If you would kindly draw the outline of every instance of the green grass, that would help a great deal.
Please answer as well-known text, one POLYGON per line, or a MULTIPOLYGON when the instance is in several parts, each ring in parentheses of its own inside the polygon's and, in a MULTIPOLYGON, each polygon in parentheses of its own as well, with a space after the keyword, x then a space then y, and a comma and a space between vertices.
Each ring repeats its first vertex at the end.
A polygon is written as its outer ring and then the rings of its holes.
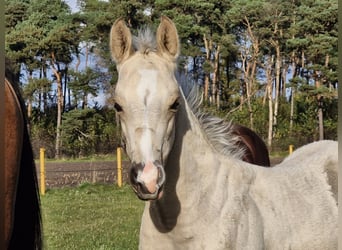
POLYGON ((44 239, 44 249, 61 249, 65 250, 70 249, 107 249, 126 250, 138 248, 138 239, 141 216, 145 202, 138 200, 129 186, 125 186, 121 188, 110 185, 98 185, 84 184, 77 188, 65 188, 49 190, 45 195, 41 197, 43 225, 44 239))
POLYGON ((269 156, 271 157, 269 158, 277 158, 281 157, 284 158, 289 155, 289 152, 287 151, 278 151, 276 152, 271 152, 269 156))

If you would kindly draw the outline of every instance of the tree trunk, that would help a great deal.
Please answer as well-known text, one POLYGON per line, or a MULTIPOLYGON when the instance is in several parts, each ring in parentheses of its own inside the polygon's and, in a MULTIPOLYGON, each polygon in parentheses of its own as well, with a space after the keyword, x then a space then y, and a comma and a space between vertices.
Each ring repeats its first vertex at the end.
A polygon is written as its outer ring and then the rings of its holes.
MULTIPOLYGON (((240 81, 241 94, 240 97, 240 103, 243 104, 244 102, 245 95, 246 75, 246 56, 243 55, 243 53, 241 53, 241 63, 242 71, 243 73, 241 74, 240 81)), ((240 111, 242 111, 242 105, 240 105, 240 111)))
POLYGON ((61 125, 62 121, 63 101, 63 94, 62 81, 60 72, 56 69, 55 64, 56 62, 55 57, 53 51, 51 54, 51 67, 54 74, 56 78, 57 84, 57 118, 56 135, 55 154, 55 158, 57 158, 57 159, 61 157, 60 151, 61 141, 61 125))
POLYGON ((267 142, 269 149, 271 149, 273 137, 273 109, 272 92, 272 82, 271 82, 269 83, 268 84, 268 99, 269 115, 268 132, 268 137, 267 142))
POLYGON ((250 128, 253 129, 254 127, 254 121, 253 112, 251 104, 251 99, 254 88, 256 71, 258 61, 259 51, 259 44, 258 37, 255 36, 252 29, 252 25, 251 25, 247 16, 245 16, 244 19, 245 23, 247 27, 247 33, 250 39, 253 50, 251 54, 251 61, 247 60, 247 68, 245 69, 246 75, 245 74, 246 78, 245 77, 246 84, 247 102, 249 114, 250 122, 250 128))
POLYGON ((82 109, 83 109, 87 108, 88 104, 87 99, 87 95, 85 92, 83 96, 82 109))
POLYGON ((245 51, 241 52, 242 68, 243 76, 242 78, 243 82, 241 87, 242 87, 241 103, 244 103, 244 95, 246 95, 247 108, 249 113, 249 119, 250 123, 249 127, 254 130, 254 121, 253 112, 251 104, 251 99, 253 87, 254 79, 255 68, 256 68, 255 54, 252 55, 252 59, 253 57, 252 64, 247 58, 250 54, 249 55, 249 50, 246 46, 245 51))
POLYGON ((290 111, 290 122, 289 131, 291 136, 293 129, 293 124, 294 110, 294 106, 295 92, 295 88, 293 87, 291 87, 291 96, 290 111))
POLYGON ((323 111, 321 105, 322 107, 323 98, 322 98, 318 101, 320 102, 318 112, 319 129, 319 140, 324 140, 324 134, 323 117, 323 111))
MULTIPOLYGON (((62 95, 63 95, 63 113, 64 113, 66 105, 67 105, 66 101, 67 93, 67 80, 68 72, 68 68, 66 65, 64 72, 64 87, 62 95)), ((70 107, 70 102, 68 103, 69 105, 70 107)))
POLYGON ((249 116, 250 123, 250 127, 253 131, 254 127, 254 120, 252 107, 251 102, 251 95, 248 90, 248 85, 247 88, 247 101, 249 116))
MULTIPOLYGON (((296 89, 294 85, 293 87, 294 82, 293 81, 291 88, 290 99, 291 97, 290 104, 290 119, 289 132, 290 136, 292 136, 293 126, 294 110, 295 92, 296 89)), ((296 55, 294 51, 293 51, 291 55, 292 65, 292 81, 297 75, 297 63, 299 63, 299 59, 296 63, 296 55)), ((296 23, 296 17, 295 19, 296 14, 294 11, 293 20, 293 25, 297 24, 296 23)), ((296 1, 292 0, 292 4, 295 4, 295 2, 296 1)), ((296 38, 294 37, 296 36, 292 35, 292 39, 296 38)), ((284 74, 286 73, 285 71, 284 74)))
POLYGON ((85 68, 89 67, 88 66, 89 55, 89 51, 88 44, 86 44, 85 50, 86 48, 85 55, 85 68))
POLYGON ((218 45, 215 52, 214 62, 214 66, 213 83, 213 87, 215 88, 214 97, 216 97, 216 105, 217 109, 220 109, 220 94, 219 77, 219 72, 220 62, 219 64, 220 56, 220 45, 218 45))
MULTIPOLYGON (((289 131, 291 135, 293 130, 293 126, 294 108, 294 102, 295 90, 294 86, 291 86, 291 90, 290 97, 291 98, 290 103, 290 122, 289 131)), ((296 75, 296 65, 294 55, 294 51, 292 54, 292 78, 293 80, 296 75)))
MULTIPOLYGON (((32 95, 27 98, 28 99, 27 110, 27 116, 29 120, 30 120, 30 119, 32 115, 32 105, 33 97, 32 95)), ((29 82, 33 80, 32 73, 32 71, 30 71, 29 70, 28 75, 29 82)), ((31 83, 32 85, 32 82, 31 83)))
POLYGON ((282 88, 282 95, 285 99, 286 95, 286 88, 287 74, 289 67, 289 65, 288 64, 282 63, 282 68, 283 68, 281 76, 282 88))
MULTIPOLYGON (((213 96, 214 92, 213 93, 214 89, 212 87, 211 92, 212 93, 209 93, 210 77, 210 73, 206 72, 205 71, 204 84, 204 96, 206 101, 210 101, 209 102, 211 105, 215 101, 213 96)), ((205 61, 206 60, 211 66, 212 64, 210 58, 213 47, 213 42, 212 40, 207 38, 206 34, 203 35, 203 39, 206 55, 205 61)))
POLYGON ((253 69, 255 66, 255 62, 252 63, 252 67, 251 65, 248 61, 247 64, 247 69, 246 73, 249 74, 247 73, 251 72, 251 75, 247 75, 245 83, 246 83, 246 91, 247 109, 248 107, 250 126, 249 126, 253 131, 254 127, 254 120, 252 107, 251 100, 253 87, 252 87, 254 80, 254 76, 253 69), (249 69, 251 66, 252 70, 250 71, 249 69))
MULTIPOLYGON (((323 118, 323 109, 322 111, 323 105, 323 96, 320 94, 318 94, 317 97, 318 105, 318 109, 317 113, 319 129, 319 140, 323 140, 324 139, 324 135, 323 118)), ((317 89, 321 87, 321 81, 320 77, 321 73, 320 71, 315 71, 314 76, 315 81, 315 85, 317 89)))
POLYGON ((274 110, 274 115, 273 122, 274 128, 277 128, 277 121, 279 104, 280 86, 281 65, 281 58, 280 51, 280 47, 277 41, 275 42, 276 46, 275 45, 276 53, 276 65, 275 74, 276 72, 275 79, 275 91, 274 110))
POLYGON ((269 149, 271 149, 273 137, 273 123, 274 125, 273 118, 273 99, 272 95, 273 91, 272 87, 273 87, 272 67, 273 63, 273 58, 270 56, 267 63, 266 68, 267 87, 268 101, 269 114, 268 131, 268 137, 267 142, 269 149))
MULTIPOLYGON (((205 72, 204 89, 204 96, 206 103, 209 99, 209 103, 211 103, 212 102, 211 97, 211 93, 209 93, 210 75, 209 73, 205 72)), ((205 33, 203 36, 204 46, 205 44, 206 56, 206 61, 210 63, 210 58, 212 47, 212 42, 207 37, 205 33)))
POLYGON ((205 75, 204 84, 204 98, 205 104, 208 100, 209 92, 208 93, 209 89, 209 77, 206 73, 205 75))
MULTIPOLYGON (((79 67, 81 62, 80 55, 81 54, 77 53, 77 61, 75 67, 75 72, 78 73, 79 71, 79 67)), ((78 96, 76 92, 73 92, 73 96, 74 102, 73 100, 73 105, 75 108, 76 110, 78 106, 78 96)))

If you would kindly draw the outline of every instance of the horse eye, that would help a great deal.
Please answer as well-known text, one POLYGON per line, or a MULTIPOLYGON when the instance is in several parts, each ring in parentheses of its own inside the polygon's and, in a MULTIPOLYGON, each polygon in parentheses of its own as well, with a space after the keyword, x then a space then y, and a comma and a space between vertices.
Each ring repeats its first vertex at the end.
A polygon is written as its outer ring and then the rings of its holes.
POLYGON ((118 112, 122 112, 123 110, 121 106, 117 103, 116 104, 115 102, 114 107, 117 113, 118 112))
POLYGON ((179 105, 180 105, 178 100, 177 100, 170 106, 170 110, 175 111, 178 109, 179 105))

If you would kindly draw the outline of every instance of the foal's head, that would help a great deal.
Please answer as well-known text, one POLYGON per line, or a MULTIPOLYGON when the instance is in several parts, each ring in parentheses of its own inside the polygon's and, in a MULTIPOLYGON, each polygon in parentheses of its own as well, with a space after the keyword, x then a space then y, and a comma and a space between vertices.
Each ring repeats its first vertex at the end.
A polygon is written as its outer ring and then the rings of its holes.
POLYGON ((112 56, 117 65, 119 76, 115 91, 115 108, 121 125, 127 153, 132 163, 130 173, 130 180, 134 190, 140 199, 147 200, 160 198, 165 179, 164 164, 172 147, 175 135, 175 115, 179 105, 180 91, 174 73, 176 66, 176 61, 179 51, 179 44, 177 32, 174 23, 166 17, 162 17, 161 22, 156 33, 156 37, 152 36, 152 32, 148 30, 142 31, 138 36, 133 38, 129 29, 123 20, 119 19, 113 24, 110 35, 110 45, 112 56))

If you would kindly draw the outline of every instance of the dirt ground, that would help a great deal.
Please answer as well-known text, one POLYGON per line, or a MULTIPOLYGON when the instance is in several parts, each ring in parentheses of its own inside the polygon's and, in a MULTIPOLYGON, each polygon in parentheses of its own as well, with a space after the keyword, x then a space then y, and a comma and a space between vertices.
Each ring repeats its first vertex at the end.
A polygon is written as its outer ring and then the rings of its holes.
MULTIPOLYGON (((47 189, 69 186, 70 187, 77 186, 83 183, 98 183, 117 184, 117 166, 115 161, 95 161, 93 162, 46 162, 45 167, 45 184, 47 189)), ((122 164, 122 172, 123 180, 126 184, 128 182, 128 178, 129 162, 125 161, 122 164)), ((271 165, 273 166, 282 161, 283 158, 271 158, 271 165)), ((37 173, 39 186, 40 184, 40 178, 39 161, 36 165, 37 169, 37 173)))

